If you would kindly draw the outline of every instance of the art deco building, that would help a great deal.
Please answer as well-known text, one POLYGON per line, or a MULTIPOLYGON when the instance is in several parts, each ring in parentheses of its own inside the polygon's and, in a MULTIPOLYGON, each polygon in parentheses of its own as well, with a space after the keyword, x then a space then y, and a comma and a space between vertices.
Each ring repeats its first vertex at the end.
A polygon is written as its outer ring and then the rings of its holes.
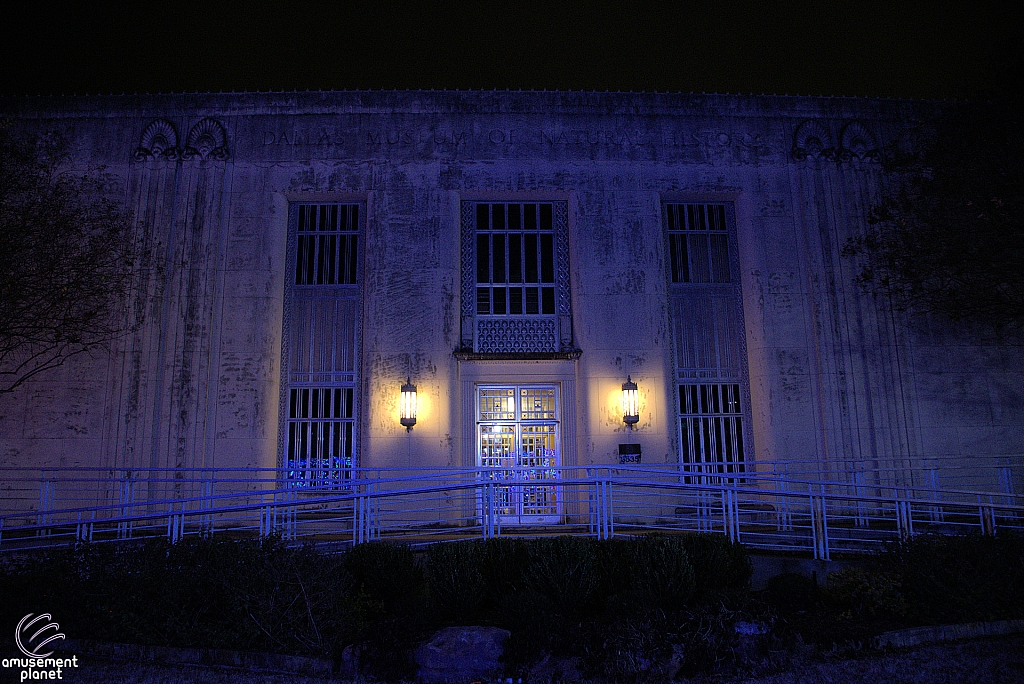
MULTIPOLYGON (((132 308, 139 326, 108 355, 82 357, 0 398, 0 465, 39 468, 280 468, 281 477, 299 486, 343 480, 349 468, 424 468, 521 467, 542 473, 564 467, 628 463, 700 465, 711 473, 766 472, 890 486, 966 486, 1010 492, 1024 465, 1024 378, 1020 340, 990 340, 892 312, 857 286, 858 261, 841 255, 845 241, 864 232, 868 211, 884 186, 878 151, 937 113, 933 103, 839 98, 552 92, 308 92, 5 99, 0 107, 25 134, 57 131, 71 141, 74 161, 113 176, 156 262, 140 274, 132 308), (628 383, 637 388, 636 420, 624 421, 623 392, 628 383), (402 386, 415 386, 415 422, 402 416, 402 386)), ((564 514, 555 491, 540 488, 509 513, 522 523, 545 522, 564 514)))

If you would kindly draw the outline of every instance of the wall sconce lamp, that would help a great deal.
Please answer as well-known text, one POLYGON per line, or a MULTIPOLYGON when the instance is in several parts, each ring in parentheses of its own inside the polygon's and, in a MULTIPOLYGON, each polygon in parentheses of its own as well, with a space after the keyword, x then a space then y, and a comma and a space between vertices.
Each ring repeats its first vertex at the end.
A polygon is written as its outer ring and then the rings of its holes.
POLYGON ((639 412, 638 387, 636 383, 632 382, 631 377, 627 375, 627 381, 622 384, 622 400, 623 420, 629 429, 639 421, 639 412))
POLYGON ((401 424, 406 427, 407 431, 411 431, 412 427, 416 424, 417 402, 417 387, 411 383, 411 378, 407 378, 407 382, 401 386, 401 416, 400 420, 401 424))

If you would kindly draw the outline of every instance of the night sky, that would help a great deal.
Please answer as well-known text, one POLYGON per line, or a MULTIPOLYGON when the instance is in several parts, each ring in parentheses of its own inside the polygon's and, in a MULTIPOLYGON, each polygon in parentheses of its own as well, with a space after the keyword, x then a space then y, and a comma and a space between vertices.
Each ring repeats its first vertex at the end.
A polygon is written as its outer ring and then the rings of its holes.
POLYGON ((839 6, 829 2, 624 2, 616 12, 597 8, 609 5, 583 2, 522 3, 513 1, 464 3, 256 2, 157 3, 150 0, 120 3, 28 1, 5 17, 4 39, 0 41, 0 93, 15 94, 401 88, 636 90, 916 97, 961 97, 998 83, 998 66, 1021 54, 1022 24, 1009 15, 1014 3, 944 2, 852 2, 839 6))

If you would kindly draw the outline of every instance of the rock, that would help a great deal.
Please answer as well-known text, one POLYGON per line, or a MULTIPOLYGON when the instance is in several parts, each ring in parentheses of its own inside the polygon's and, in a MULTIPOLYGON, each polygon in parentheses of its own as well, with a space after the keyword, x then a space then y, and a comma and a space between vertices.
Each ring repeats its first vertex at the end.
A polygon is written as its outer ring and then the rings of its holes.
POLYGON ((766 623, 739 621, 734 624, 734 629, 737 636, 737 642, 734 652, 737 665, 749 665, 761 661, 760 647, 769 631, 769 627, 766 623))
POLYGON ((359 674, 359 659, 363 649, 361 645, 354 644, 350 644, 343 649, 340 659, 339 668, 339 674, 345 677, 356 678, 359 674))
POLYGON ((679 675, 685 663, 685 647, 681 644, 672 644, 672 654, 668 661, 664 663, 662 670, 666 681, 674 681, 679 675))
POLYGON ((449 627, 438 632, 415 650, 415 660, 419 670, 419 680, 425 684, 444 684, 450 682, 467 682, 477 679, 495 679, 503 668, 499 660, 510 632, 501 628, 472 626, 468 627, 449 627))
POLYGON ((754 636, 768 633, 769 629, 768 625, 763 623, 743 621, 737 621, 734 625, 734 630, 738 635, 745 636, 754 636))

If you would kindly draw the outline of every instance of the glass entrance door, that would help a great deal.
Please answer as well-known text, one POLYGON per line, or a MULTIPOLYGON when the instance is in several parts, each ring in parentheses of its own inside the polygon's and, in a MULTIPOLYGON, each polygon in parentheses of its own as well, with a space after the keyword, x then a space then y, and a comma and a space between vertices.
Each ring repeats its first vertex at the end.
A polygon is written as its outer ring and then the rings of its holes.
POLYGON ((558 479, 559 448, 558 394, 556 385, 482 385, 477 387, 477 443, 478 465, 486 469, 483 476, 502 483, 495 491, 495 508, 502 524, 542 524, 559 522, 560 509, 559 489, 552 482, 558 479))

